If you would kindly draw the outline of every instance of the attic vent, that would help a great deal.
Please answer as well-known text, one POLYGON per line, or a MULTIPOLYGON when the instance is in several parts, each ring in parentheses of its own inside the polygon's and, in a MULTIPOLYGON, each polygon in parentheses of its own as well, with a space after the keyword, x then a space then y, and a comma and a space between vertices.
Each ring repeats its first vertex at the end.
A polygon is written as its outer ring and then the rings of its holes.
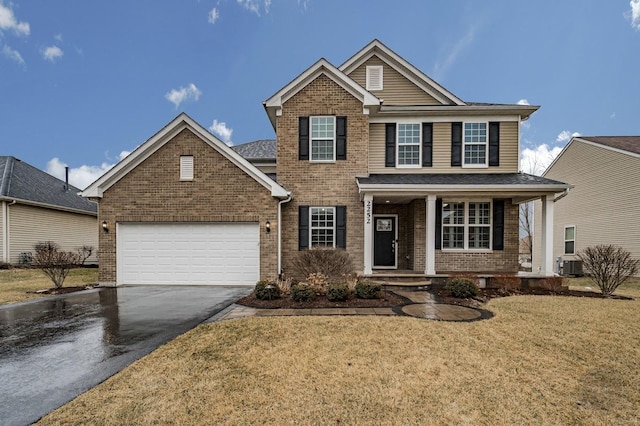
POLYGON ((366 66, 366 90, 370 90, 372 91, 379 90, 383 90, 383 66, 366 66))
POLYGON ((193 180, 194 176, 194 161, 193 156, 180 156, 180 181, 188 181, 193 180))

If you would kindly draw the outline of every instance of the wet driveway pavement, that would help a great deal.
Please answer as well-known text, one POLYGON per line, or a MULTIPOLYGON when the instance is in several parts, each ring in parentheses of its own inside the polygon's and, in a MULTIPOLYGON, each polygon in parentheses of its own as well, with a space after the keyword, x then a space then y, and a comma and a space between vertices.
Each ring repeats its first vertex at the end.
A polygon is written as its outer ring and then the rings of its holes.
POLYGON ((214 315, 252 290, 244 287, 166 286, 125 287, 97 289, 18 304, 0 306, 0 425, 21 425, 30 424, 49 412, 103 381, 129 364, 214 315))

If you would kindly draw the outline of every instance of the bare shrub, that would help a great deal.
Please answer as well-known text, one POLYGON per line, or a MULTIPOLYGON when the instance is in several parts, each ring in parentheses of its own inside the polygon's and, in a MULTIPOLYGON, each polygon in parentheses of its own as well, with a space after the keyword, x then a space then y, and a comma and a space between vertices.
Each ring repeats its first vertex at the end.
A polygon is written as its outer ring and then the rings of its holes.
POLYGON ((76 251, 78 255, 79 259, 79 263, 80 265, 84 265, 87 259, 92 255, 94 251, 94 246, 84 245, 83 246, 77 249, 76 251))
POLYGON ((344 249, 330 248, 312 248, 298 253, 293 262, 293 271, 295 276, 300 279, 303 279, 314 273, 320 273, 327 277, 330 283, 341 281, 343 276, 354 274, 354 268, 349 254, 344 249))
POLYGON ((43 271, 51 280, 54 284, 56 288, 61 288, 71 268, 78 265, 80 260, 78 253, 62 251, 57 243, 50 241, 45 242, 40 242, 35 245, 35 254, 33 258, 32 264, 43 271))
POLYGON ((497 275, 491 278, 491 283, 496 287, 503 289, 513 290, 521 288, 521 278, 517 276, 513 275, 497 275))
POLYGON ((293 279, 291 278, 286 278, 282 277, 282 278, 277 279, 276 284, 279 289, 282 296, 289 296, 291 293, 291 288, 293 283, 293 279))
POLYGON ((329 280, 324 274, 320 273, 311 273, 307 278, 307 284, 313 288, 317 295, 325 295, 327 292, 329 284, 329 280))
POLYGON ((561 276, 555 276, 551 277, 548 277, 540 281, 540 286, 543 288, 555 293, 562 291, 565 287, 565 278, 561 276))
POLYGON ((619 286, 629 278, 637 273, 640 267, 640 259, 633 259, 630 253, 619 246, 609 245, 598 245, 591 246, 577 253, 585 268, 589 271, 592 278, 605 296, 611 296, 619 286))

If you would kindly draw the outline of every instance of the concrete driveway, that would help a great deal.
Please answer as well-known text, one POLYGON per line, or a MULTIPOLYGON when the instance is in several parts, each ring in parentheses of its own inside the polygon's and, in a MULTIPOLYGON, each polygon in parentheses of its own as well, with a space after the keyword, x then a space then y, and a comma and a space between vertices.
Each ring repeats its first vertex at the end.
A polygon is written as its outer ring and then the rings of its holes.
POLYGON ((0 306, 0 414, 0 425, 21 425, 30 424, 49 412, 103 381, 134 361, 149 353, 161 345, 208 319, 251 291, 248 287, 165 286, 134 286, 128 287, 97 289, 18 304, 0 306))

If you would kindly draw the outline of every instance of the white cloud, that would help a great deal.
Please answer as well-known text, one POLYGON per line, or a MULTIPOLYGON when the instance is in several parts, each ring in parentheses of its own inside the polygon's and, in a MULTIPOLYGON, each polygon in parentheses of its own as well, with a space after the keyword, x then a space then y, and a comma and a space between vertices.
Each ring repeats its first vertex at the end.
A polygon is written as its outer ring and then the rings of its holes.
POLYGON ((64 55, 64 53, 59 47, 54 45, 55 46, 50 46, 44 49, 43 54, 43 58, 48 61, 53 62, 58 59, 64 55))
POLYGON ((440 79, 456 61, 458 56, 474 41, 477 28, 475 24, 469 26, 467 32, 457 41, 453 47, 446 47, 447 55, 443 60, 438 60, 435 65, 433 73, 436 79, 440 79))
POLYGON ((228 145, 232 147, 233 143, 231 140, 233 129, 227 127, 225 122, 220 122, 216 119, 214 119, 213 124, 208 128, 211 132, 220 137, 220 139, 228 145))
POLYGON ((21 22, 17 21, 13 12, 9 7, 4 5, 0 3, 0 32, 9 30, 14 32, 15 34, 23 36, 28 36, 30 33, 30 26, 28 22, 21 22))
POLYGON ((630 3, 631 10, 625 12, 624 16, 631 21, 631 26, 637 30, 640 30, 640 0, 630 0, 629 5, 630 3))
MULTIPOLYGON (((104 162, 100 166, 84 165, 75 168, 69 168, 69 183, 74 186, 80 189, 84 189, 112 168, 116 164, 111 164, 104 162)), ((47 162, 46 172, 64 181, 65 179, 65 167, 68 165, 56 157, 47 162)), ((128 151, 123 151, 118 156, 119 160, 125 159, 124 158, 131 153, 128 151)))
POLYGON ((564 143, 568 142, 572 137, 582 136, 579 132, 574 132, 572 133, 566 129, 558 134, 557 139, 556 137, 556 142, 560 143, 564 143))
POLYGON ((260 16, 260 9, 262 3, 264 10, 265 14, 268 14, 271 3, 271 0, 237 0, 237 3, 247 10, 254 13, 258 16, 260 16))
POLYGON ((21 65, 25 66, 26 64, 23 58, 19 52, 6 45, 4 45, 2 49, 2 51, 3 55, 16 62, 21 65))
POLYGON ((541 175, 563 149, 558 146, 551 148, 546 144, 542 144, 533 149, 527 148, 523 150, 520 161, 520 170, 526 173, 537 175, 541 175))
POLYGON ((202 93, 192 82, 186 87, 181 87, 178 89, 173 89, 169 92, 165 94, 165 98, 174 104, 176 108, 183 102, 188 100, 192 100, 197 101, 202 93))
POLYGON ((208 22, 212 24, 215 24, 219 18, 219 11, 214 7, 209 13, 208 18, 208 22))
POLYGON ((62 34, 56 34, 54 37, 54 39, 58 41, 58 42, 62 42, 63 40, 62 34))
POLYGON ((519 101, 518 99, 517 105, 530 105, 529 101, 526 99, 520 99, 519 101))

